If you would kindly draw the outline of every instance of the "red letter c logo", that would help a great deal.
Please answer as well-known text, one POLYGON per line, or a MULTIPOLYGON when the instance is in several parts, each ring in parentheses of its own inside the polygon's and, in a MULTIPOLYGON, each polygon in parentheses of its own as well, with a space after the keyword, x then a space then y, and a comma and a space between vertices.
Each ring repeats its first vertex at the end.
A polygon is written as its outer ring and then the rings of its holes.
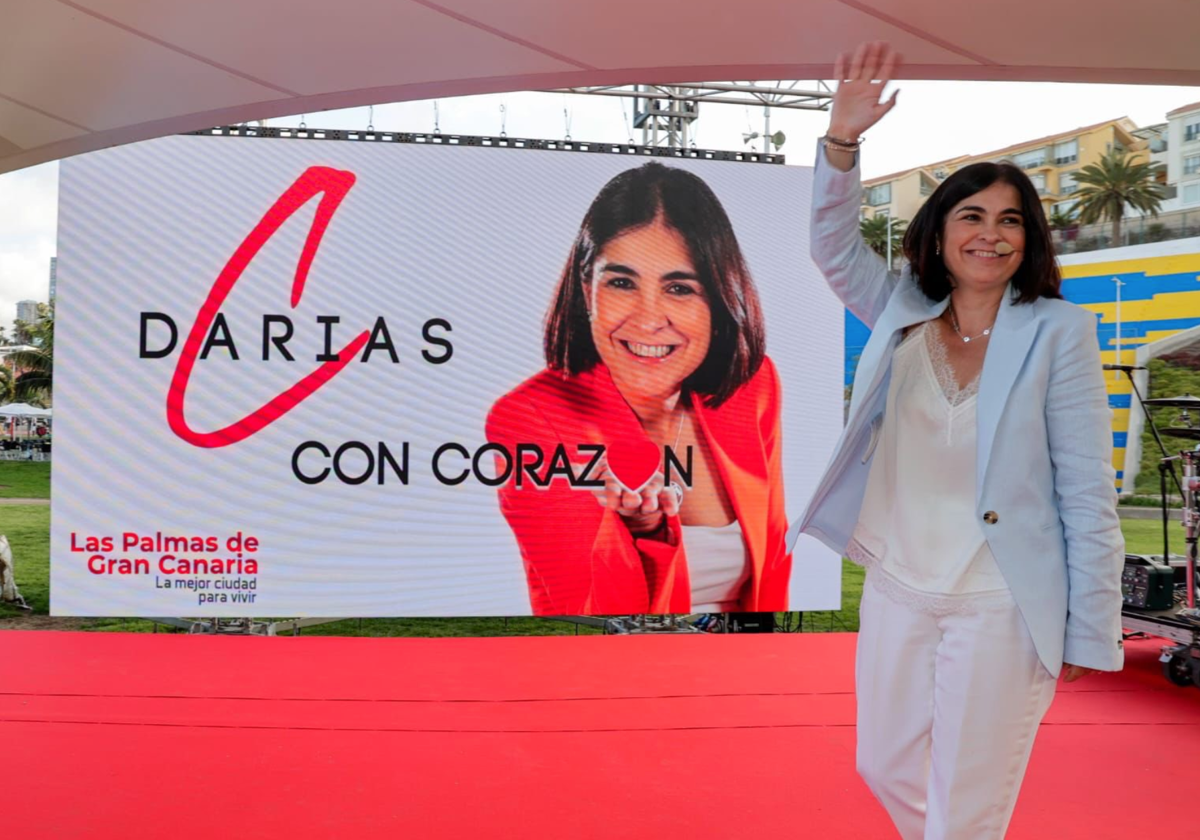
POLYGON ((183 347, 167 396, 167 417, 170 428, 180 437, 196 446, 214 448, 236 443, 256 433, 288 412, 340 372, 367 342, 370 332, 364 331, 338 352, 338 361, 327 361, 285 391, 235 423, 213 432, 199 432, 189 426, 184 416, 184 404, 188 383, 203 341, 223 303, 245 269, 265 244, 293 214, 318 193, 323 194, 297 266, 291 297, 291 307, 297 306, 302 296, 309 269, 332 216, 357 179, 352 172, 323 167, 311 167, 304 172, 267 212, 234 253, 216 280, 183 347))

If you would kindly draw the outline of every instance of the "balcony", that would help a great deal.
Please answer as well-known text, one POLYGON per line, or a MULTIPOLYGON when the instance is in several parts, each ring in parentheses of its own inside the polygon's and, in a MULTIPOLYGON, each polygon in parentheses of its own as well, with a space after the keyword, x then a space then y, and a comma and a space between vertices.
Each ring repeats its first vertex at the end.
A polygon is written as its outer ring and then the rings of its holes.
POLYGON ((1186 238, 1200 237, 1200 207, 1162 213, 1156 220, 1152 217, 1128 217, 1124 219, 1121 232, 1121 242, 1111 242, 1111 223, 1107 221, 1086 226, 1074 225, 1070 228, 1054 232, 1055 249, 1058 254, 1065 254, 1106 249, 1111 247, 1158 242, 1186 238))

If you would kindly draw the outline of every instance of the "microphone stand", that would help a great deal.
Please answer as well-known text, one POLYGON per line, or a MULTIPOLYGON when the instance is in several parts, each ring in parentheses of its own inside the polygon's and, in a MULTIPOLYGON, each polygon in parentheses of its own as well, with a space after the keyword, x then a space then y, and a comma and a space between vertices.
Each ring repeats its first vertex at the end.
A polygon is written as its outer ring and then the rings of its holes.
POLYGON ((1174 462, 1179 456, 1169 456, 1151 415, 1138 389, 1131 370, 1123 370, 1129 381, 1132 389, 1143 411, 1155 441, 1163 457, 1160 461, 1158 467, 1160 474, 1160 495, 1163 537, 1163 562, 1169 565, 1169 510, 1167 500, 1167 485, 1166 476, 1169 471, 1173 482, 1182 499, 1184 495, 1182 485, 1174 469, 1174 462))
MULTIPOLYGON (((1162 440, 1130 370, 1126 369, 1125 373, 1143 411, 1156 443, 1163 457, 1159 462, 1161 503, 1164 547, 1163 560, 1170 567, 1168 528, 1167 475, 1169 471, 1183 503, 1182 512, 1187 556, 1185 577, 1186 595, 1184 608, 1174 612, 1177 619, 1187 622, 1195 627, 1200 625, 1200 610, 1196 610, 1196 587, 1197 543, 1200 536, 1200 493, 1200 479, 1197 475, 1200 457, 1196 452, 1182 452, 1176 456, 1168 456, 1162 440), (1176 459, 1181 461, 1185 480, 1181 483, 1173 465, 1176 459)), ((1200 671, 1193 667, 1197 660, 1193 659, 1197 638, 1194 631, 1192 642, 1164 648, 1159 658, 1165 675, 1173 683, 1181 685, 1189 681, 1200 687, 1200 671)))
POLYGON ((1185 583, 1186 587, 1186 607, 1178 612, 1177 616, 1193 622, 1200 621, 1200 613, 1196 608, 1195 573, 1196 575, 1197 543, 1200 536, 1200 513, 1197 492, 1200 488, 1200 458, 1196 453, 1184 452, 1182 457, 1185 489, 1183 516, 1187 547, 1187 559, 1185 583))

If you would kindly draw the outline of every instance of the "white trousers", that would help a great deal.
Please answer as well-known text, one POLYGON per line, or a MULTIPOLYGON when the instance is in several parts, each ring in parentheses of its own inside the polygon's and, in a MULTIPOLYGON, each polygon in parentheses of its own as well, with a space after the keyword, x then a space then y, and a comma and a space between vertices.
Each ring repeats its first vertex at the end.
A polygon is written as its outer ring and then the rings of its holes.
POLYGON ((1038 727, 1053 698, 1056 681, 1041 663, 1015 603, 1007 596, 979 601, 981 609, 928 609, 885 594, 874 578, 882 573, 873 568, 868 574, 861 605, 856 667, 858 772, 888 812, 903 840, 1001 840, 1012 815, 1038 727))

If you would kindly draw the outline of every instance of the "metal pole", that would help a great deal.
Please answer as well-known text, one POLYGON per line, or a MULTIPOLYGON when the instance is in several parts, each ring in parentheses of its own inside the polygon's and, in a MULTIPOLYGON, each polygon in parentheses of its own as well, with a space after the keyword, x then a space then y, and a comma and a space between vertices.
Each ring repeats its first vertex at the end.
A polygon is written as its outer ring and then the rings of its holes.
POLYGON ((892 218, 889 206, 889 211, 887 219, 886 234, 887 268, 890 272, 892 268, 892 235, 891 231, 892 223, 892 218))
POLYGON ((763 147, 764 154, 768 154, 770 151, 770 139, 771 135, 770 128, 770 105, 764 105, 764 124, 763 147))
POLYGON ((1160 493, 1163 539, 1163 561, 1169 566, 1170 561, 1169 538, 1169 514, 1167 490, 1166 471, 1168 462, 1161 460, 1159 464, 1160 480, 1160 493))
MULTIPOLYGON (((1116 303, 1115 316, 1116 328, 1114 348, 1115 350, 1115 364, 1122 364, 1121 353, 1121 288, 1124 284, 1119 277, 1111 278, 1116 285, 1116 303)), ((1120 371, 1114 371, 1114 380, 1120 381, 1120 371)))
POLYGON ((1197 511, 1197 460, 1192 452, 1183 452, 1181 455, 1183 467, 1183 521, 1187 546, 1186 585, 1186 605, 1189 612, 1193 612, 1196 606, 1195 577, 1197 550, 1198 527, 1200 527, 1200 511, 1197 511))

